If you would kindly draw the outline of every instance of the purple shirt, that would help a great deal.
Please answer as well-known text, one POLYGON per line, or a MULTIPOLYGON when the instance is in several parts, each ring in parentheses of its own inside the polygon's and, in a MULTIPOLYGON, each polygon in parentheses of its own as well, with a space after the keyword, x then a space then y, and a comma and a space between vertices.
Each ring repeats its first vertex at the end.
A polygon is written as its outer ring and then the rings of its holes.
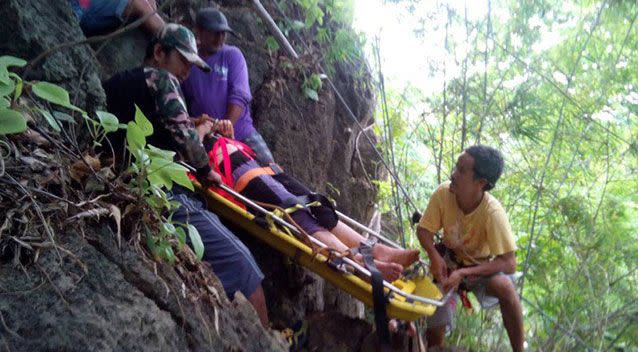
POLYGON ((245 59, 239 48, 229 45, 224 45, 218 52, 204 59, 211 68, 211 73, 206 73, 197 67, 192 68, 188 78, 182 85, 190 115, 195 117, 205 113, 214 118, 224 119, 227 109, 227 105, 231 103, 243 107, 242 114, 234 125, 235 139, 242 141, 255 131, 250 113, 250 102, 252 98, 250 91, 247 66, 245 59))

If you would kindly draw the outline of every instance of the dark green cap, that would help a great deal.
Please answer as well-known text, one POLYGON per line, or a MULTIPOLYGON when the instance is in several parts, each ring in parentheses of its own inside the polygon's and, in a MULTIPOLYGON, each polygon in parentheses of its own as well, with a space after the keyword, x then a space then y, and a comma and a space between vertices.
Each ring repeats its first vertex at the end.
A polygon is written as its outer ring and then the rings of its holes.
POLYGON ((211 70, 207 63, 199 57, 197 49, 196 39, 193 33, 187 28, 185 26, 174 23, 169 23, 164 26, 159 36, 159 43, 163 46, 169 48, 174 48, 190 62, 206 72, 210 72, 211 70))

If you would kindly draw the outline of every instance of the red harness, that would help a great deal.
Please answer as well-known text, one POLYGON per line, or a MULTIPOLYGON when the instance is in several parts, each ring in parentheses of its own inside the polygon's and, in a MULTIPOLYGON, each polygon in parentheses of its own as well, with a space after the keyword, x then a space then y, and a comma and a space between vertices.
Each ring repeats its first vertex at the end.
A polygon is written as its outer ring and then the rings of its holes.
POLYGON ((228 144, 235 146, 242 153, 252 161, 254 158, 255 154, 250 147, 245 144, 235 140, 224 137, 219 137, 211 149, 208 153, 210 166, 213 167, 216 172, 220 174, 224 183, 234 189, 234 181, 232 176, 231 163, 228 151, 228 144), (222 174, 217 156, 220 149, 221 149, 222 159, 224 166, 224 173, 222 174))
MULTIPOLYGON (((241 152, 250 159, 253 160, 255 153, 250 147, 245 144, 235 140, 224 137, 219 137, 213 145, 212 149, 208 152, 209 164, 221 177, 223 183, 232 188, 234 188, 234 181, 232 176, 231 163, 227 145, 230 144, 236 147, 241 152), (224 164, 224 173, 222 173, 219 166, 217 154, 221 148, 222 160, 224 164)), ((230 194, 221 188, 214 186, 210 186, 209 189, 225 198, 241 208, 245 210, 246 206, 230 194)), ((191 173, 187 174, 192 181, 196 180, 196 177, 191 173)))

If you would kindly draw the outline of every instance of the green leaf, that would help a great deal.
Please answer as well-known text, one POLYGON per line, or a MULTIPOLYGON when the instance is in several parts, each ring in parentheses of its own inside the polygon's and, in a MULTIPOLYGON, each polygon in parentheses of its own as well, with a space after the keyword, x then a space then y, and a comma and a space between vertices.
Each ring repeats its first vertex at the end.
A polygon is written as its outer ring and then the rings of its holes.
POLYGON ((135 150, 135 149, 139 150, 143 149, 146 144, 146 140, 144 134, 135 122, 132 121, 127 124, 127 130, 126 137, 128 146, 131 150, 135 150))
POLYGON ((142 133, 144 137, 145 137, 149 136, 153 134, 153 126, 151 123, 146 117, 142 111, 141 111, 137 105, 134 107, 136 108, 135 117, 135 122, 142 133))
POLYGON ((65 106, 71 105, 69 95, 67 91, 63 88, 57 85, 47 82, 38 82, 33 85, 33 92, 39 97, 50 102, 58 105, 65 106))
POLYGON ((163 186, 170 190, 172 187, 173 182, 167 170, 173 162, 165 159, 155 157, 157 158, 151 158, 151 162, 148 173, 147 178, 152 186, 161 187, 163 186))
POLYGON ((75 124, 77 124, 77 123, 74 118, 70 115, 63 112, 57 111, 53 111, 53 116, 59 121, 63 121, 75 124))
POLYGON ((290 25, 293 30, 299 30, 304 28, 305 26, 304 22, 297 20, 295 20, 291 22, 291 25, 290 25))
POLYGON ((10 107, 11 103, 11 102, 4 97, 0 97, 0 109, 5 108, 6 108, 10 107))
POLYGON ((174 252, 172 248, 169 243, 164 244, 166 245, 163 244, 163 255, 164 257, 171 265, 175 263, 176 259, 174 252))
POLYGON ((314 89, 316 91, 320 90, 322 87, 322 82, 319 74, 318 74, 315 73, 310 76, 309 83, 308 83, 310 88, 314 89))
POLYGON ((10 79, 6 80, 8 81, 0 81, 0 97, 4 97, 9 95, 14 92, 15 88, 15 83, 10 79))
POLYGON ((270 53, 278 51, 280 47, 279 44, 273 36, 268 36, 265 41, 265 44, 266 48, 269 52, 270 53))
POLYGON ((0 134, 8 134, 19 133, 24 132, 27 128, 26 121, 20 112, 13 110, 4 108, 6 109, 0 109, 0 134))
POLYGON ((85 112, 72 104, 71 104, 68 92, 67 90, 57 85, 47 82, 37 82, 32 86, 32 90, 34 94, 40 98, 45 100, 51 103, 65 107, 85 114, 85 112))
POLYGON ((7 85, 8 85, 11 80, 9 76, 9 71, 7 71, 5 67, 5 69, 0 68, 0 84, 7 85))
POLYGON ((198 259, 200 260, 203 258, 204 250, 204 246, 200 235, 198 231, 193 225, 187 223, 187 227, 190 240, 194 251, 198 259))
POLYGON ((184 168, 178 169, 181 165, 173 163, 177 167, 172 167, 167 170, 169 174, 172 181, 194 192, 194 188, 192 182, 187 175, 188 170, 184 168))
POLYGON ((303 90, 304 95, 308 98, 312 100, 317 101, 319 100, 319 97, 317 91, 311 88, 307 87, 306 86, 303 90))
POLYGON ((184 246, 186 242, 186 234, 185 230, 181 227, 177 227, 175 232, 175 236, 178 240, 180 244, 180 246, 184 246))
POLYGON ((116 116, 108 112, 104 111, 98 111, 100 110, 96 111, 96 115, 97 115, 101 125, 107 133, 108 132, 113 132, 118 130, 119 126, 119 122, 116 116))
POLYGON ((44 118, 49 124, 56 132, 61 132, 61 127, 59 123, 49 111, 45 109, 38 109, 38 110, 44 118))
POLYGON ((146 238, 147 242, 147 246, 149 249, 149 251, 155 255, 157 255, 157 245, 155 239, 154 235, 153 237, 147 230, 146 238))
POLYGON ((24 67, 27 63, 25 60, 15 57, 7 55, 3 55, 5 56, 0 56, 0 68, 17 67, 24 67))
POLYGON ((158 157, 163 158, 169 160, 173 160, 174 157, 176 153, 172 151, 161 149, 149 144, 147 146, 149 150, 148 152, 149 156, 154 157, 158 157))
POLYGON ((167 235, 172 235, 175 233, 176 229, 174 225, 172 223, 168 222, 163 222, 162 225, 162 232, 167 235))
POLYGON ((23 87, 23 82, 20 76, 12 72, 8 74, 10 75, 9 76, 14 78, 15 84, 15 86, 14 101, 18 99, 21 96, 23 87))

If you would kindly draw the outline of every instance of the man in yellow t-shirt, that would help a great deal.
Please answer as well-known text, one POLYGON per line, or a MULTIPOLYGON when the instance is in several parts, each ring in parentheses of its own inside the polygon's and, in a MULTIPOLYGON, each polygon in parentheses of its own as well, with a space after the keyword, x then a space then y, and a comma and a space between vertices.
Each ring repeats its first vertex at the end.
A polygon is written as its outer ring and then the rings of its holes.
MULTIPOLYGON (((459 157, 451 177, 451 182, 442 183, 431 197, 429 204, 418 225, 417 235, 421 244, 428 254, 431 264, 430 268, 435 280, 441 284, 444 291, 456 290, 461 283, 468 290, 474 292, 484 308, 499 303, 505 326, 513 351, 523 351, 523 328, 522 309, 512 276, 516 268, 515 252, 517 248, 507 216, 500 202, 487 192, 493 188, 503 171, 504 163, 501 153, 496 149, 481 145, 477 145, 466 149, 459 157), (442 230, 442 254, 434 245, 434 234, 442 230)), ((446 326, 451 325, 454 302, 452 301, 440 308, 428 319, 427 338, 429 346, 438 346, 443 344, 446 326)))

